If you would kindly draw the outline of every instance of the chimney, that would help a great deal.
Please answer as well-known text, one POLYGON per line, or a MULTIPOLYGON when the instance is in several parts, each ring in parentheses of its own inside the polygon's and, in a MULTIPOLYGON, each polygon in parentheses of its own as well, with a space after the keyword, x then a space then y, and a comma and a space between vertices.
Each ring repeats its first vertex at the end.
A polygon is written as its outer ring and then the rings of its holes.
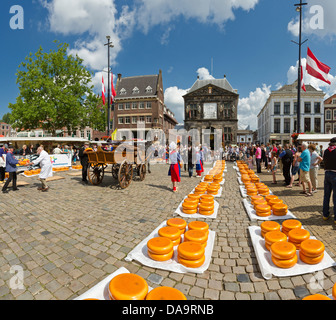
POLYGON ((122 74, 118 73, 118 79, 120 82, 122 75, 122 74))
POLYGON ((226 75, 224 73, 224 78, 226 78, 226 75))

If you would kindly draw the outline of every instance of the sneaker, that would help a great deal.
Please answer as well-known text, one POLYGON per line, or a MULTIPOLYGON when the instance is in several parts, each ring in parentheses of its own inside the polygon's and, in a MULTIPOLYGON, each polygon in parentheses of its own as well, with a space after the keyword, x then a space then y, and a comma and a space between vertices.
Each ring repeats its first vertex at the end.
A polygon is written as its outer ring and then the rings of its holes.
POLYGON ((315 189, 311 191, 313 192, 311 193, 316 193, 317 191, 317 189, 315 189))
POLYGON ((326 221, 330 218, 330 215, 326 217, 324 216, 323 215, 323 220, 326 221))

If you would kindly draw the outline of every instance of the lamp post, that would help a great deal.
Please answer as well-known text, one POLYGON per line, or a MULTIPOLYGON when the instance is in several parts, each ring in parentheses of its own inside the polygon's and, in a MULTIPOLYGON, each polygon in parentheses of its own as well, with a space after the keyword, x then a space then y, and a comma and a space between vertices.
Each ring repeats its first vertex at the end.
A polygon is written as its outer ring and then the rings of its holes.
POLYGON ((110 48, 112 48, 114 47, 112 43, 111 41, 110 43, 110 36, 106 36, 108 43, 105 44, 105 46, 108 46, 108 100, 107 117, 107 136, 110 136, 110 84, 110 48))
POLYGON ((300 13, 299 24, 299 43, 294 42, 296 41, 291 41, 299 45, 299 56, 298 77, 298 85, 297 104, 297 133, 299 134, 301 130, 300 125, 301 99, 301 47, 307 40, 303 42, 301 41, 302 37, 302 10, 303 6, 309 4, 307 3, 302 3, 302 0, 300 0, 300 2, 301 3, 293 5, 296 7, 296 11, 300 13))

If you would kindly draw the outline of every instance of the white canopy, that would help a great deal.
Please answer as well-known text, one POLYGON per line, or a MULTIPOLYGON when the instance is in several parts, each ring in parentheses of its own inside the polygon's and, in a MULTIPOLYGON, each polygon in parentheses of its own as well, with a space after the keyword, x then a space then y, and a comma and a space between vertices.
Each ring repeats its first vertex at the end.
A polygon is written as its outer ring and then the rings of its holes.
POLYGON ((336 137, 336 134, 301 134, 298 136, 298 140, 300 141, 317 142, 330 142, 331 139, 336 137))

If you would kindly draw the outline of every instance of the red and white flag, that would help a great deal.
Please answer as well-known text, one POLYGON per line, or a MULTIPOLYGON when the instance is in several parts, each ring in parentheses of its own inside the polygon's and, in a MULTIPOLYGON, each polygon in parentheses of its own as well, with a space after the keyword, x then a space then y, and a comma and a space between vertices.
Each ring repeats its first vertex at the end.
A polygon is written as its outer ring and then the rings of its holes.
POLYGON ((308 47, 307 58, 307 62, 306 67, 307 73, 316 78, 329 84, 331 84, 332 83, 328 80, 328 76, 330 69, 330 67, 319 61, 314 55, 308 47))
POLYGON ((114 99, 116 95, 116 93, 113 83, 113 74, 111 71, 111 104, 112 104, 114 99))
POLYGON ((105 105, 105 93, 106 91, 105 90, 104 79, 102 75, 102 97, 103 105, 105 105))
POLYGON ((306 89, 303 79, 303 69, 301 65, 301 87, 306 93, 306 89))

